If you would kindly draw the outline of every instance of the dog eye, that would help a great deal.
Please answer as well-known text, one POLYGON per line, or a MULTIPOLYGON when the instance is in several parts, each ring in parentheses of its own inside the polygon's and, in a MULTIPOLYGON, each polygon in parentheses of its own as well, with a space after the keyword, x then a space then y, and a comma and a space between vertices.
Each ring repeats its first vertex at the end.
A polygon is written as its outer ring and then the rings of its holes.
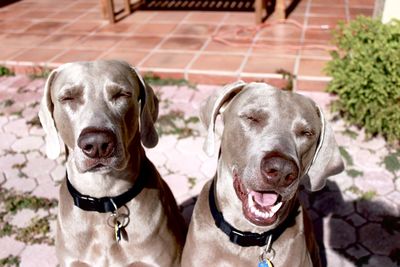
POLYGON ((250 122, 255 123, 259 123, 260 121, 260 119, 254 116, 250 115, 246 115, 243 117, 246 117, 244 118, 250 122))
POLYGON ((62 103, 73 101, 75 99, 74 97, 69 95, 67 95, 59 97, 59 101, 62 103))
POLYGON ((310 138, 314 136, 315 135, 314 131, 310 130, 304 130, 302 131, 301 131, 300 135, 303 136, 310 138))
POLYGON ((124 91, 120 91, 116 93, 112 96, 112 100, 117 100, 123 98, 130 98, 132 95, 132 93, 124 91))

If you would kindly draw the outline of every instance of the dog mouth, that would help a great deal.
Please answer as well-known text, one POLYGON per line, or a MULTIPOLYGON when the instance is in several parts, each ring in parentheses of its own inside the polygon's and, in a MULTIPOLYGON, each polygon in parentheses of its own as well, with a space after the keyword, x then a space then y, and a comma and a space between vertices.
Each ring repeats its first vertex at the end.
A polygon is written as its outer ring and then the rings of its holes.
POLYGON ((242 184, 239 177, 235 176, 234 182, 234 186, 237 196, 241 200, 243 213, 246 219, 252 223, 259 226, 269 226, 273 224, 277 221, 279 213, 284 203, 282 200, 282 196, 277 193, 273 191, 259 191, 248 189, 242 184))

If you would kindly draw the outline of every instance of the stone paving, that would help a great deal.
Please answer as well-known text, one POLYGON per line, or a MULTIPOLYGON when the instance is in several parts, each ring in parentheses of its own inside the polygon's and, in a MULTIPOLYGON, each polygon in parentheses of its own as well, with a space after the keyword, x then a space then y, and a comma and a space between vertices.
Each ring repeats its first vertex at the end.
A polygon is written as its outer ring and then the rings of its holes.
MULTIPOLYGON (((322 191, 311 194, 302 191, 301 197, 314 221, 316 234, 321 243, 323 260, 326 266, 400 266, 400 174, 399 165, 400 151, 389 149, 382 138, 367 140, 363 133, 353 127, 348 127, 340 120, 333 118, 332 122, 340 149, 346 164, 346 171, 334 177, 329 178, 327 185, 322 191)), ((0 77, 0 266, 56 266, 57 262, 54 251, 54 234, 59 182, 64 178, 63 156, 55 161, 47 159, 44 152, 44 133, 38 122, 37 116, 38 106, 42 93, 45 80, 41 78, 34 79, 27 76, 0 77)), ((219 87, 216 86, 154 86, 161 100, 161 113, 158 126, 161 136, 159 144, 153 149, 147 152, 149 157, 156 165, 172 190, 179 203, 189 203, 198 193, 204 184, 215 172, 216 158, 208 158, 202 151, 202 147, 205 131, 196 119, 197 109, 201 100, 219 87)), ((331 97, 324 93, 303 92, 315 100, 327 110, 331 97)))

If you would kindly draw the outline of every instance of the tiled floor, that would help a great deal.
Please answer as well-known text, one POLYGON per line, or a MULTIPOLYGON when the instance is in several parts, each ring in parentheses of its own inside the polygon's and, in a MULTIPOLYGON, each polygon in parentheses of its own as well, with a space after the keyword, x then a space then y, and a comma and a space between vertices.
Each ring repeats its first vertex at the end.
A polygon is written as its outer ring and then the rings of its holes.
POLYGON ((111 26, 101 16, 99 0, 21 0, 0 8, 0 64, 13 68, 17 73, 37 71, 44 68, 52 68, 69 61, 115 58, 125 60, 136 66, 143 72, 152 72, 164 77, 185 78, 195 83, 218 84, 230 82, 239 78, 250 81, 263 80, 278 85, 282 84, 281 75, 277 73, 280 68, 295 75, 294 90, 323 90, 329 78, 322 70, 330 57, 327 50, 334 47, 330 44, 332 30, 339 20, 349 21, 359 14, 372 15, 374 0, 300 0, 285 24, 278 24, 271 18, 261 25, 255 25, 253 12, 211 12, 189 11, 137 11, 111 26))

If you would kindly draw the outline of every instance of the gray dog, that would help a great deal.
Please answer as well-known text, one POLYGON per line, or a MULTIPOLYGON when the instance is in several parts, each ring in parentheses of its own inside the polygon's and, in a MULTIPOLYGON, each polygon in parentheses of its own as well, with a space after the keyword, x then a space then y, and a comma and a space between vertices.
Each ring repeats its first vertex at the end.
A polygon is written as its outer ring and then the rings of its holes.
POLYGON ((201 119, 209 129, 205 147, 206 152, 211 155, 214 151, 214 131, 217 114, 222 113, 224 128, 222 136, 217 173, 213 180, 207 183, 200 194, 194 210, 182 258, 182 267, 210 266, 293 267, 320 266, 318 251, 310 222, 298 200, 297 195, 299 185, 303 184, 310 190, 314 191, 323 188, 327 177, 339 173, 344 167, 331 129, 325 120, 321 111, 312 100, 298 94, 275 89, 267 84, 238 82, 226 86, 207 99, 201 110, 201 119))
POLYGON ((60 137, 65 144, 67 156, 67 177, 61 185, 60 194, 56 241, 57 256, 62 266, 179 266, 185 231, 185 227, 172 194, 170 190, 146 155, 141 143, 147 147, 154 147, 159 140, 153 125, 158 115, 158 101, 152 90, 142 79, 136 71, 126 63, 117 61, 96 61, 65 64, 52 72, 47 80, 39 114, 41 122, 46 133, 46 153, 51 158, 56 158, 60 152, 60 137))

